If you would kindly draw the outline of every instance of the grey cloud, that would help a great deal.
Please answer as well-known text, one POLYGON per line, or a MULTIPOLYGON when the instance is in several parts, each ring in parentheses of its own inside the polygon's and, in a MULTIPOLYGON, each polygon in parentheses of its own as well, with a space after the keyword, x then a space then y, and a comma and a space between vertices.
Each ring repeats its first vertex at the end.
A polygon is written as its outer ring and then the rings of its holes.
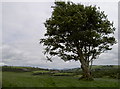
POLYGON ((100 64, 98 65, 103 64, 103 65, 108 64, 116 64, 117 66, 118 62, 118 44, 114 45, 112 48, 112 50, 111 50, 101 54, 97 60, 95 60, 94 64, 100 64))
POLYGON ((9 45, 3 45, 3 49, 2 47, 3 52, 2 55, 3 53, 2 57, 3 61, 2 59, 2 64, 13 65, 17 65, 22 66, 26 65, 27 66, 37 66, 47 68, 72 68, 78 66, 79 68, 79 63, 74 61, 72 62, 67 63, 62 60, 58 59, 60 58, 55 57, 53 58, 53 62, 51 62, 47 61, 43 56, 43 58, 41 57, 35 56, 26 51, 24 51, 9 45))
POLYGON ((18 48, 12 47, 14 46, 7 45, 3 45, 2 51, 3 49, 2 54, 2 62, 9 65, 30 65, 35 62, 33 61, 36 60, 37 60, 36 64, 37 62, 40 63, 38 62, 43 63, 43 59, 42 61, 41 59, 30 54, 29 52, 25 51, 23 50, 25 49, 22 50, 18 48))
MULTIPOLYGON (((47 61, 44 54, 42 52, 44 47, 43 46, 39 44, 39 39, 43 38, 44 37, 45 29, 44 24, 43 24, 47 18, 48 19, 51 15, 52 9, 51 10, 51 5, 53 5, 53 2, 41 2, 33 3, 35 2, 29 3, 30 2, 26 3, 27 2, 21 3, 12 3, 6 2, 8 3, 3 3, 2 8, 3 6, 3 11, 2 16, 3 14, 2 20, 3 18, 3 31, 2 35, 3 39, 3 57, 2 59, 4 64, 13 65, 20 65, 33 66, 37 66, 47 68, 65 68, 80 67, 80 63, 77 61, 78 62, 73 61, 69 62, 65 62, 57 57, 54 57, 52 63, 47 61)), ((117 60, 118 60, 117 56, 118 52, 117 50, 118 48, 118 44, 116 44, 111 51, 101 55, 94 63, 95 64, 117 64, 117 60)), ((118 3, 99 3, 95 2, 97 3, 91 3, 101 7, 103 11, 104 9, 105 11, 105 13, 108 14, 111 21, 114 20, 116 28, 117 28, 117 9, 116 4, 118 3), (116 10, 112 11, 113 7, 116 10)), ((116 35, 115 33, 116 39, 118 34, 117 30, 119 29, 116 29, 116 35)))
POLYGON ((19 61, 23 61, 25 58, 27 54, 25 54, 25 52, 11 46, 7 45, 3 45, 2 50, 2 61, 4 62, 8 62, 19 61))
POLYGON ((51 3, 3 3, 3 30, 4 28, 3 33, 3 40, 4 38, 3 42, 7 41, 12 42, 17 41, 16 39, 23 41, 24 39, 28 40, 32 40, 30 39, 29 38, 33 37, 35 40, 36 38, 39 39, 42 34, 42 37, 44 32, 44 28, 43 24, 48 17, 50 17, 51 13, 51 3), (35 35, 37 36, 32 36, 35 35))

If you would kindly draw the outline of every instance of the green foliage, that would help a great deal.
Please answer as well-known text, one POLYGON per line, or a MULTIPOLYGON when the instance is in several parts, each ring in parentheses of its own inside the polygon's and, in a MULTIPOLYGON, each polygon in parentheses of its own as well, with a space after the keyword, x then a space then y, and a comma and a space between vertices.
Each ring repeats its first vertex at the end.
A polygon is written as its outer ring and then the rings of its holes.
POLYGON ((105 68, 96 68, 92 73, 93 77, 97 78, 101 78, 106 76, 110 78, 120 79, 119 74, 120 76, 120 69, 118 68, 112 67, 114 68, 107 67, 103 67, 105 68))
MULTIPOLYGON (((116 43, 116 41, 113 35, 115 30, 115 29, 113 26, 113 22, 110 22, 107 17, 108 16, 104 14, 104 11, 100 11, 100 8, 98 8, 95 6, 87 6, 80 4, 76 4, 72 2, 67 2, 67 3, 59 1, 57 2, 55 2, 55 6, 52 7, 53 9, 52 15, 44 24, 46 28, 45 38, 41 39, 40 38, 40 43, 43 43, 44 46, 46 46, 44 54, 48 54, 51 56, 56 56, 56 55, 65 61, 73 60, 77 61, 78 59, 81 63, 81 67, 83 71, 83 78, 88 79, 86 80, 92 79, 91 73, 90 72, 93 60, 97 58, 100 54, 108 50, 109 50, 113 49, 110 47, 116 43), (90 65, 91 62, 91 67, 90 65)), ((50 57, 46 56, 49 61, 52 61, 50 57)))
MULTIPOLYGON (((95 78, 104 78, 104 77, 116 79, 120 79, 120 71, 119 66, 115 65, 93 65, 91 72, 92 70, 92 76, 95 78)), ((64 73, 74 73, 74 76, 79 76, 79 78, 82 74, 82 70, 79 68, 73 68, 75 69, 70 69, 62 71, 64 73)))
POLYGON ((113 26, 113 22, 110 22, 107 17, 108 16, 104 14, 104 11, 100 11, 100 9, 95 6, 85 6, 81 4, 76 4, 72 2, 66 2, 68 3, 62 2, 55 2, 55 6, 51 7, 53 8, 52 16, 45 22, 46 31, 46 35, 45 33, 46 38, 41 39, 40 42, 41 44, 42 42, 44 46, 46 46, 44 54, 48 53, 52 56, 58 55, 57 56, 61 57, 61 59, 65 60, 65 61, 73 59, 75 60, 79 60, 79 56, 82 55, 84 59, 85 60, 86 60, 89 62, 94 59, 98 56, 103 52, 109 50, 111 50, 111 46, 116 43, 115 38, 109 34, 114 34, 115 29, 113 26))

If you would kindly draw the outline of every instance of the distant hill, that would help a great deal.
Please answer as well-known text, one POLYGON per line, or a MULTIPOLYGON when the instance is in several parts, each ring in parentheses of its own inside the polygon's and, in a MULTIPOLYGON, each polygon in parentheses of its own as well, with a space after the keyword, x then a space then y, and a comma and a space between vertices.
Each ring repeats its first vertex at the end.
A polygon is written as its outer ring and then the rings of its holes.
MULTIPOLYGON (((67 76, 78 75, 82 75, 82 71, 81 68, 66 69, 61 70, 55 69, 47 69, 35 67, 27 67, 13 66, 2 66, 2 71, 5 72, 3 71, 12 72, 30 72, 34 75, 44 74, 48 74, 56 76, 64 76, 69 75, 67 76)), ((119 67, 116 65, 93 65, 92 72, 93 77, 98 78, 105 76, 108 76, 114 78, 120 78, 119 76, 120 74, 120 67, 119 67)))
POLYGON ((43 70, 47 70, 49 69, 45 69, 36 67, 28 67, 16 66, 2 66, 2 71, 10 71, 21 72, 25 72, 30 71, 28 72, 33 71, 43 70))
MULTIPOLYGON (((81 68, 77 68, 67 69, 48 69, 36 67, 30 67, 16 66, 0 66, 1 69, 2 67, 2 71, 11 70, 15 69, 13 70, 17 69, 15 70, 22 70, 31 71, 44 70, 57 70, 65 72, 72 72, 81 71, 81 68)), ((93 65, 92 68, 92 70, 95 70, 99 69, 97 70, 102 69, 100 70, 105 69, 118 68, 119 68, 118 65, 93 65)))

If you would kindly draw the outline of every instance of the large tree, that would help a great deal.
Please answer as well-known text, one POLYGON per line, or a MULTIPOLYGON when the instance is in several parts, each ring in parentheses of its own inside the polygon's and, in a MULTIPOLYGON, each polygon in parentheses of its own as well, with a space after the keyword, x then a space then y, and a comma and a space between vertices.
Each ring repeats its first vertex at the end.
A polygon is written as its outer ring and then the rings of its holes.
MULTIPOLYGON (((76 4, 72 2, 67 2, 67 3, 58 1, 60 2, 55 2, 55 6, 52 6, 53 9, 52 16, 44 23, 46 28, 45 38, 41 39, 40 42, 41 44, 42 42, 45 47, 45 54, 47 53, 51 55, 51 56, 55 56, 56 55, 65 61, 73 60, 78 61, 80 61, 82 70, 83 70, 83 75, 84 76, 80 77, 88 80, 92 79, 91 72, 90 73, 93 60, 97 58, 100 54, 108 50, 109 50, 113 49, 109 47, 116 43, 114 36, 111 34, 114 34, 115 29, 113 26, 113 22, 110 22, 107 17, 108 16, 104 14, 104 11, 100 11, 100 8, 95 6, 87 6, 80 4, 76 4)), ((51 59, 48 58, 48 55, 47 57, 50 61, 51 59)))

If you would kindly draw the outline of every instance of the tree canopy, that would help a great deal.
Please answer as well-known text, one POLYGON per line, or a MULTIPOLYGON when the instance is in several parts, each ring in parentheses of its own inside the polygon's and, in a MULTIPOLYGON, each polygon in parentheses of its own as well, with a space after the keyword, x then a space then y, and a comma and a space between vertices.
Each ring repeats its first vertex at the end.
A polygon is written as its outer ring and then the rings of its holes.
POLYGON ((114 34, 115 29, 112 22, 108 20, 107 15, 104 14, 104 11, 101 11, 99 7, 98 8, 95 6, 87 6, 80 4, 76 4, 72 2, 66 2, 68 3, 62 2, 55 2, 55 6, 52 6, 53 10, 51 17, 44 23, 46 28, 45 38, 41 39, 40 42, 41 44, 42 42, 44 46, 46 46, 45 50, 45 54, 47 53, 51 55, 51 56, 55 56, 56 55, 65 61, 71 60, 75 60, 75 61, 79 60, 83 65, 89 66, 89 62, 91 62, 95 59, 102 53, 108 50, 112 50, 111 46, 116 43, 114 36, 111 34, 114 34))

